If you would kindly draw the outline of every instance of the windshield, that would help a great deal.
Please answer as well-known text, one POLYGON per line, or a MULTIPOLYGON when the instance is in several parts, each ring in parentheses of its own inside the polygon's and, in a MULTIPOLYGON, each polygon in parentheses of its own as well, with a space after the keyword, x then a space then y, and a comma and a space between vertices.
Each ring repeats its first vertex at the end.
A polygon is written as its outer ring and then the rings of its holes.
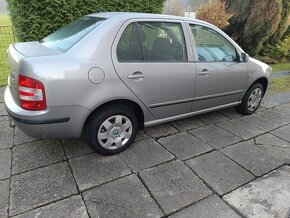
POLYGON ((67 25, 48 36, 42 40, 40 42, 49 47, 55 47, 63 51, 67 51, 68 50, 78 42, 86 35, 90 32, 97 26, 101 24, 101 23, 106 19, 97 17, 85 16, 67 25))

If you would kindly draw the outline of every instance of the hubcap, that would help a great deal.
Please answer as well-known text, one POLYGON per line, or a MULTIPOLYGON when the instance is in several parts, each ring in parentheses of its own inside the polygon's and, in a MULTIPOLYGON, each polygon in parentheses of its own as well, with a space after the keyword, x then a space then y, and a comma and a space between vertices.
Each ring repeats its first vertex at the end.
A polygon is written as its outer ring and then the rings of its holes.
POLYGON ((259 88, 255 88, 257 89, 254 89, 250 96, 248 100, 248 109, 249 111, 253 111, 256 110, 256 109, 259 105, 261 101, 262 97, 262 90, 259 88))
POLYGON ((116 115, 109 118, 102 123, 98 131, 98 141, 103 148, 111 150, 117 149, 125 145, 132 135, 132 129, 133 129, 131 121, 126 117, 121 115, 116 115))

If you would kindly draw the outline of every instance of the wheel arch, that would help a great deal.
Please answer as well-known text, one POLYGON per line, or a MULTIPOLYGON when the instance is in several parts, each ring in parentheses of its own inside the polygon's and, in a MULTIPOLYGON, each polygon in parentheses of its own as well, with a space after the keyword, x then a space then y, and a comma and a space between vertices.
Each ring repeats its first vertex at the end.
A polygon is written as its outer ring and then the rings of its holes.
POLYGON ((264 90, 264 96, 266 92, 268 87, 268 83, 269 83, 267 78, 266 77, 262 77, 258 79, 254 82, 259 83, 263 86, 264 90))
POLYGON ((95 108, 87 117, 84 123, 83 128, 83 132, 85 128, 89 119, 96 113, 100 110, 108 105, 113 104, 119 104, 124 105, 128 107, 133 110, 138 120, 138 127, 139 129, 143 129, 144 127, 144 113, 142 108, 135 102, 131 100, 125 99, 115 99, 117 100, 112 100, 104 103, 95 108))
MULTIPOLYGON (((246 91, 249 90, 254 84, 259 83, 263 86, 264 92, 263 94, 265 95, 266 91, 268 87, 269 81, 268 82, 268 78, 265 77, 261 77, 257 79, 253 82, 251 84, 246 91)), ((245 95, 246 92, 243 94, 245 95)))

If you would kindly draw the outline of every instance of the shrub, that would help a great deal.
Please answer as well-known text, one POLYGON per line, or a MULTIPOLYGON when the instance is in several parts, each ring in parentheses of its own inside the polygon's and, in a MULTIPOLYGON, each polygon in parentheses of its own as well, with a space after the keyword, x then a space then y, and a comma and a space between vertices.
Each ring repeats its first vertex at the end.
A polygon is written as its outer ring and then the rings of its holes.
POLYGON ((211 3, 201 5, 198 9, 196 15, 197 18, 208 22, 222 29, 223 29, 229 25, 228 19, 233 15, 225 12, 225 2, 218 0, 217 2, 211 3))
POLYGON ((254 58, 263 62, 270 65, 274 64, 278 64, 279 62, 276 60, 270 57, 266 56, 261 56, 258 55, 254 56, 254 58))
POLYGON ((267 41, 267 43, 269 43, 273 45, 284 36, 290 35, 290 1, 288 0, 281 0, 282 6, 281 19, 279 25, 277 29, 274 33, 267 41))
POLYGON ((290 59, 290 35, 288 35, 282 40, 278 41, 276 45, 273 46, 269 44, 264 50, 262 54, 276 60, 278 62, 288 62, 290 59))
POLYGON ((275 45, 277 39, 280 39, 287 29, 289 25, 289 13, 290 7, 289 0, 245 0, 241 1, 231 0, 226 0, 226 7, 227 11, 235 14, 230 20, 230 24, 226 31, 229 35, 233 38, 249 53, 253 55, 255 54, 259 54, 267 44, 275 45))
POLYGON ((286 36, 283 40, 276 44, 276 48, 278 49, 280 57, 279 57, 281 60, 281 62, 285 62, 289 61, 290 57, 290 35, 286 36))
POLYGON ((119 11, 136 12, 157 13, 161 13, 163 6, 163 0, 125 0, 127 1, 121 0, 8 0, 8 4, 10 11, 13 24, 17 38, 21 41, 27 41, 40 40, 57 29, 74 20, 84 15, 98 11, 119 11))

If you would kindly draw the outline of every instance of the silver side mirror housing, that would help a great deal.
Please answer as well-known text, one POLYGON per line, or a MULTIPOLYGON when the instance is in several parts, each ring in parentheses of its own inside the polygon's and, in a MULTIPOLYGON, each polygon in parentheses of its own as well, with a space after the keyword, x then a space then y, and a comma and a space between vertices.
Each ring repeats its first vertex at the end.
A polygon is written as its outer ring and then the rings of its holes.
POLYGON ((246 53, 242 53, 241 56, 241 62, 244 62, 245 63, 249 61, 249 55, 246 53))

